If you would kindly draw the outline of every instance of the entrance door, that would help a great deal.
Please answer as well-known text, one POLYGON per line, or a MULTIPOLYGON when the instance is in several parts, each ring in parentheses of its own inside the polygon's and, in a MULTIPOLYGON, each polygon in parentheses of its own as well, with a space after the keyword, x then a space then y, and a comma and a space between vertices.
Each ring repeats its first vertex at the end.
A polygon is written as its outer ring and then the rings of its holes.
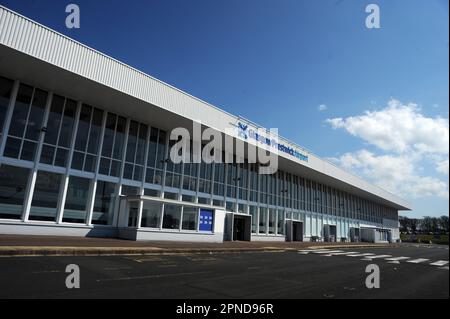
POLYGON ((336 242, 337 238, 336 239, 337 234, 337 230, 336 225, 332 225, 326 224, 323 227, 324 236, 323 236, 325 241, 328 242, 336 242))
POLYGON ((301 222, 292 222, 292 241, 303 241, 303 223, 301 222))
POLYGON ((131 201, 133 202, 129 202, 129 206, 128 223, 128 227, 137 227, 137 221, 139 206, 139 202, 135 201, 131 201))
POLYGON ((250 241, 251 223, 251 216, 246 216, 236 215, 236 213, 233 217, 233 240, 238 241, 250 241))
POLYGON ((337 240, 337 229, 336 225, 330 225, 330 232, 329 241, 332 242, 336 242, 337 240))
POLYGON ((360 229, 358 228, 350 228, 350 238, 351 242, 359 242, 360 240, 360 229))

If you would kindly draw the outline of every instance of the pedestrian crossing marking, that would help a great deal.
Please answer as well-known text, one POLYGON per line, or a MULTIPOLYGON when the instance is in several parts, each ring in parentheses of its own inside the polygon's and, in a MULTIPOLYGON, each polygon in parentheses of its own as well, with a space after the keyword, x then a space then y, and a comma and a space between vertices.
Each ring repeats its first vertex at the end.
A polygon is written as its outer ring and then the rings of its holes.
POLYGON ((450 261, 440 260, 432 263, 430 263, 430 265, 437 266, 444 266, 448 264, 449 262, 450 261))
POLYGON ((361 260, 364 261, 371 261, 375 259, 383 259, 389 264, 400 264, 400 261, 414 264, 418 264, 428 262, 429 265, 436 266, 440 269, 448 270, 449 260, 439 260, 432 262, 426 258, 414 258, 405 256, 395 257, 391 255, 383 254, 378 255, 374 253, 364 253, 351 251, 335 250, 322 248, 318 249, 311 248, 309 249, 298 250, 298 253, 305 255, 312 253, 320 255, 326 257, 341 256, 354 257, 362 257, 361 260))
POLYGON ((372 256, 376 254, 372 253, 357 253, 359 254, 346 255, 349 257, 359 257, 372 256))
POLYGON ((410 260, 406 261, 409 263, 413 263, 416 264, 426 262, 424 261, 429 261, 429 259, 421 258, 417 258, 419 259, 410 260))
POLYGON ((373 256, 367 256, 361 260, 367 260, 378 259, 392 257, 392 255, 377 255, 373 256))
POLYGON ((328 257, 335 256, 339 256, 344 255, 355 254, 358 252, 340 252, 336 253, 330 253, 327 255, 323 255, 328 257))
POLYGON ((398 261, 410 259, 410 257, 405 257, 401 256, 403 257, 397 257, 387 258, 384 260, 391 261, 398 261))
POLYGON ((319 254, 324 254, 335 253, 339 253, 344 251, 340 250, 336 250, 334 251, 314 251, 314 253, 319 254))

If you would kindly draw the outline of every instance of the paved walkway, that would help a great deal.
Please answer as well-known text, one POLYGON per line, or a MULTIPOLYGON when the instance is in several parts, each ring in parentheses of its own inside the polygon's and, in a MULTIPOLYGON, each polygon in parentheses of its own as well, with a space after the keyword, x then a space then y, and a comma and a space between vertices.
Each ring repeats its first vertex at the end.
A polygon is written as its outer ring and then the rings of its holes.
MULTIPOLYGON (((160 241, 135 241, 112 238, 73 237, 65 236, 36 236, 14 235, 0 235, 0 246, 47 246, 70 247, 127 247, 131 248, 136 247, 171 248, 215 248, 219 247, 224 248, 261 248, 269 246, 275 248, 300 248, 314 246, 334 245, 339 246, 355 246, 366 245, 366 243, 337 243, 315 242, 284 242, 262 241, 254 241, 250 242, 246 241, 226 241, 222 243, 204 243, 160 241)), ((379 244, 381 247, 385 244, 379 244)))
POLYGON ((239 242, 209 243, 176 242, 148 241, 134 241, 111 238, 93 238, 77 237, 55 236, 32 236, 10 235, 0 235, 0 256, 23 255, 101 255, 134 254, 175 253, 183 253, 208 252, 212 251, 217 252, 267 251, 280 250, 294 250, 303 249, 311 247, 337 247, 341 248, 350 247, 382 247, 387 246, 384 244, 356 243, 321 243, 301 242, 262 242, 258 241, 250 242, 239 242))

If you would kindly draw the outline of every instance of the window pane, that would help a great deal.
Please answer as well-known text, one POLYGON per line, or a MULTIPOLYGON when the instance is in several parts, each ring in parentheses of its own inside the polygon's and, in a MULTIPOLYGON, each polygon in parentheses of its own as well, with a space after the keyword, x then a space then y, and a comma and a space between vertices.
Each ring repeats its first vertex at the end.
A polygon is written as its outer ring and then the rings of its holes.
POLYGON ((257 207, 255 206, 249 206, 249 212, 251 216, 252 220, 252 224, 251 229, 252 233, 256 233, 257 227, 257 207))
POLYGON ((117 123, 116 133, 115 138, 113 156, 115 159, 122 160, 123 151, 124 145, 125 134, 126 126, 126 119, 123 117, 119 117, 117 123))
POLYGON ((23 135, 27 118, 30 104, 33 91, 32 87, 22 84, 21 84, 19 88, 12 117, 9 131, 9 135, 17 136, 18 137, 22 137, 23 135))
POLYGON ((92 217, 92 224, 112 225, 114 213, 115 202, 118 197, 117 188, 117 184, 102 181, 98 181, 97 186, 94 204, 93 216, 92 217))
POLYGON ((86 211, 87 201, 89 197, 90 184, 90 180, 88 179, 74 176, 70 176, 68 188, 67 190, 66 201, 64 208, 63 222, 80 223, 85 223, 86 219, 86 211))
POLYGON ((41 131, 47 97, 47 92, 43 91, 39 89, 35 89, 35 91, 31 108, 28 121, 26 133, 25 137, 32 140, 37 141, 39 137, 41 131))
POLYGON ((103 111, 99 110, 100 109, 95 108, 93 114, 93 115, 89 138, 88 152, 94 154, 98 154, 99 150, 98 148, 100 139, 100 136, 102 124, 103 111))
POLYGON ((267 208, 260 208, 259 223, 259 232, 260 234, 264 234, 266 233, 267 221, 267 208))
POLYGON ((137 201, 133 201, 129 203, 128 222, 128 227, 136 227, 137 225, 137 217, 139 208, 139 204, 137 201))
POLYGON ((113 160, 112 161, 111 166, 111 170, 110 175, 112 176, 119 177, 120 175, 121 167, 121 163, 119 161, 113 160))
POLYGON ((163 168, 165 157, 165 150, 166 138, 166 134, 165 132, 160 130, 159 132, 158 143, 158 151, 156 163, 156 167, 160 169, 164 169, 163 168))
POLYGON ((284 211, 280 210, 278 210, 278 216, 277 233, 280 234, 284 234, 285 224, 284 215, 284 211))
POLYGON ((150 189, 145 189, 144 191, 144 195, 148 196, 159 197, 159 192, 158 190, 150 189))
POLYGON ((138 195, 139 193, 139 188, 137 187, 125 185, 122 186, 122 192, 121 190, 122 195, 138 195))
POLYGON ((82 107, 79 120, 77 131, 77 135, 76 139, 75 148, 76 150, 85 151, 88 140, 89 128, 91 119, 92 107, 83 104, 82 107))
POLYGON ((168 199, 177 200, 178 200, 178 196, 180 196, 176 193, 174 193, 168 192, 166 191, 164 194, 164 198, 168 199))
POLYGON ((40 162, 46 164, 52 165, 53 163, 53 159, 55 151, 55 147, 50 146, 46 145, 43 145, 41 155, 40 162))
POLYGON ((270 209, 269 212, 269 234, 275 234, 276 220, 276 210, 274 209, 270 209))
POLYGON ((1 164, 0 167, 0 218, 9 219, 20 219, 22 214, 24 200, 29 174, 30 170, 28 169, 1 164))
POLYGON ((106 157, 110 157, 112 156, 112 152, 114 139, 116 123, 117 116, 114 114, 108 113, 107 118, 105 129, 104 136, 102 151, 102 155, 106 157))
POLYGON ((147 227, 158 228, 160 227, 161 209, 161 204, 156 202, 144 201, 143 206, 141 225, 143 227, 147 227))
POLYGON ((154 170, 149 168, 146 170, 146 174, 145 181, 147 183, 153 183, 154 170))
POLYGON ((146 125, 140 124, 139 130, 139 134, 137 146, 136 159, 135 163, 138 164, 142 165, 144 164, 145 150, 146 140, 148 127, 146 125))
POLYGON ((73 128, 76 114, 77 104, 74 100, 66 99, 65 107, 62 126, 61 127, 58 145, 65 147, 70 147, 73 132, 73 128))
POLYGON ((133 179, 137 181, 141 181, 142 179, 142 168, 143 170, 142 166, 135 165, 134 168, 135 166, 134 172, 133 179))
POLYGON ((71 164, 72 169, 82 170, 83 166, 84 158, 84 154, 79 152, 74 152, 73 155, 72 162, 72 166, 71 164))
POLYGON ((10 100, 11 91, 13 86, 13 81, 2 77, 0 77, 0 136, 2 135, 4 123, 9 104, 10 100))
POLYGON ((61 180, 61 175, 42 171, 39 171, 37 175, 30 212, 29 219, 31 220, 56 221, 57 209, 57 203, 59 195, 60 186, 61 180))
POLYGON ((158 129, 154 128, 151 128, 150 138, 148 152, 147 166, 152 168, 155 167, 155 163, 157 147, 158 129))
POLYGON ((109 173, 110 166, 111 160, 110 160, 106 158, 101 158, 99 170, 99 174, 108 175, 109 173))
POLYGON ((92 155, 87 154, 85 158, 84 170, 89 172, 93 172, 95 171, 96 157, 95 157, 92 155))
POLYGON ((62 115, 64 104, 64 98, 55 94, 53 97, 47 125, 47 130, 45 134, 44 142, 49 144, 56 145, 57 140, 62 119, 62 115))
POLYGON ((155 170, 155 172, 154 183, 158 185, 162 185, 163 172, 160 170, 155 170))
POLYGON ((23 160, 33 161, 34 159, 37 143, 28 141, 24 141, 23 144, 22 148, 21 157, 19 157, 23 160))
POLYGON ((197 228, 198 212, 198 208, 194 207, 189 207, 185 206, 183 209, 183 214, 182 229, 189 230, 196 230, 197 228))
POLYGON ((67 163, 68 154, 68 150, 60 148, 58 148, 56 154, 55 161, 54 165, 62 167, 66 167, 67 163))
POLYGON ((16 138, 10 137, 8 137, 5 148, 4 152, 4 156, 8 157, 17 158, 19 157, 20 150, 21 144, 21 140, 16 138))
POLYGON ((134 163, 135 153, 136 149, 136 145, 138 130, 138 123, 132 120, 130 126, 129 131, 129 135, 127 143, 126 157, 126 161, 132 163, 134 163))
POLYGON ((180 224, 181 210, 181 206, 166 204, 165 203, 164 207, 163 228, 168 229, 179 229, 180 224))
POLYGON ((128 179, 132 179, 133 171, 133 165, 129 164, 125 164, 124 169, 124 171, 123 178, 128 179))

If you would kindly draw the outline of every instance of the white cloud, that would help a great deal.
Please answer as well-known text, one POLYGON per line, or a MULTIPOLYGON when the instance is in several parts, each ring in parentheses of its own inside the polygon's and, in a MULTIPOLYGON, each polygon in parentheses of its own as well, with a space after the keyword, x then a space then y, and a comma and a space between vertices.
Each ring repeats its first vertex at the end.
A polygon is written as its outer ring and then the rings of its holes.
POLYGON ((449 173, 449 160, 447 157, 447 159, 440 161, 439 160, 436 164, 436 171, 443 174, 448 175, 449 173))
POLYGON ((327 105, 323 104, 320 104, 318 107, 318 111, 323 112, 321 111, 326 111, 328 109, 327 105))
POLYGON ((366 111, 363 115, 353 116, 345 118, 333 118, 325 121, 334 129, 343 129, 352 135, 360 138, 369 144, 376 146, 382 154, 378 154, 364 149, 335 158, 334 161, 346 169, 350 170, 370 180, 379 186, 399 195, 415 198, 433 196, 449 199, 448 180, 443 180, 437 176, 427 176, 424 169, 427 165, 433 165, 437 173, 448 175, 449 167, 449 118, 427 117, 422 114, 420 108, 414 103, 404 104, 392 98, 384 109, 373 111, 366 111))
POLYGON ((409 151, 415 151, 423 153, 429 153, 448 154, 449 150, 449 120, 437 117, 433 118, 422 115, 417 105, 413 103, 403 104, 399 100, 391 99, 388 103, 387 107, 378 111, 368 111, 363 115, 345 118, 335 118, 325 120, 335 129, 344 129, 351 134, 364 140, 369 143, 378 147, 383 150, 399 153, 403 153, 409 151))
POLYGON ((449 195, 449 191, 447 183, 437 178, 429 176, 421 176, 416 173, 418 161, 418 157, 406 155, 377 155, 364 149, 354 153, 347 153, 333 160, 346 169, 350 170, 370 180, 377 185, 393 193, 404 196, 409 196, 416 198, 432 196, 436 196, 448 199, 449 195))

